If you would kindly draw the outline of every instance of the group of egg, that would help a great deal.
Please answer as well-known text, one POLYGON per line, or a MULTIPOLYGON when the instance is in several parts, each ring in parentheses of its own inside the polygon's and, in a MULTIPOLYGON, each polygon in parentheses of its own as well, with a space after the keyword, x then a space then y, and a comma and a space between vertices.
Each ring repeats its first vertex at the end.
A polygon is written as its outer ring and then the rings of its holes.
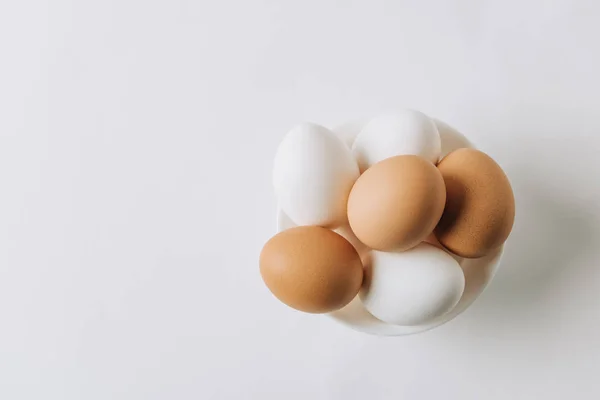
POLYGON ((460 265, 461 258, 480 258, 501 247, 512 229, 515 211, 513 192, 506 176, 497 163, 484 153, 470 148, 459 148, 442 157, 440 136, 435 122, 423 113, 405 110, 373 118, 365 125, 350 146, 326 127, 308 123, 298 125, 285 136, 276 153, 273 174, 274 185, 279 207, 297 226, 278 233, 265 244, 260 256, 260 271, 265 284, 277 298, 292 308, 311 313, 327 313, 342 308, 358 295, 365 307, 373 316, 387 323, 410 326, 427 323, 452 310, 461 298, 465 285, 465 277, 460 265))

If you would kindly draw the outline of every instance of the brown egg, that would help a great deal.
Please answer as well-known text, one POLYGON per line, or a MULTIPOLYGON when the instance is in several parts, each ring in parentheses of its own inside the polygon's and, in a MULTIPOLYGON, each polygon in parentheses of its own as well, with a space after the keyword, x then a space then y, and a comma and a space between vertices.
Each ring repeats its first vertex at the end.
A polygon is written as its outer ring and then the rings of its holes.
POLYGON ((412 155, 403 155, 386 159, 372 166, 363 173, 356 182, 351 191, 348 202, 348 215, 350 226, 360 241, 373 249, 385 251, 404 251, 419 244, 432 232, 443 212, 446 193, 442 176, 433 164, 424 158, 412 155))
POLYGON ((356 295, 361 287, 363 276, 363 267, 359 255, 351 243, 338 234, 328 229, 315 226, 301 226, 282 231, 270 239, 263 248, 260 257, 260 269, 263 280, 272 293, 281 301, 291 307, 309 313, 322 313, 334 311, 348 304, 356 295))
POLYGON ((442 245, 452 252, 460 256, 468 258, 476 258, 484 256, 503 244, 511 232, 515 215, 515 206, 513 193, 507 177, 497 163, 486 154, 478 150, 465 148, 456 150, 448 155, 437 165, 444 179, 446 187, 447 197, 445 209, 441 219, 435 230, 436 236, 442 245))

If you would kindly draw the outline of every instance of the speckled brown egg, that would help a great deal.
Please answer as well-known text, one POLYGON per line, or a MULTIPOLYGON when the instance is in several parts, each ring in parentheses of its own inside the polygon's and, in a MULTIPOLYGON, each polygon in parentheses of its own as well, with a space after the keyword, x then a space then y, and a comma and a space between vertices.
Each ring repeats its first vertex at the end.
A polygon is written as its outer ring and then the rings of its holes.
POLYGON ((351 190, 348 203, 348 215, 350 226, 360 241, 373 249, 384 251, 403 251, 418 245, 431 233, 442 215, 446 193, 442 176, 435 166, 429 160, 413 155, 402 155, 386 159, 372 166, 361 175, 351 190))
POLYGON ((363 277, 363 267, 359 255, 351 243, 338 234, 328 229, 315 226, 302 226, 285 230, 272 237, 263 247, 260 257, 260 271, 265 284, 278 299, 292 308, 309 313, 324 313, 334 311, 348 304, 357 294, 361 286, 363 277))
POLYGON ((452 252, 460 256, 468 258, 476 258, 484 256, 503 244, 510 234, 513 225, 515 214, 515 205, 513 192, 509 180, 498 164, 486 154, 478 150, 465 148, 456 150, 448 155, 437 165, 444 179, 447 196, 445 209, 441 219, 435 230, 436 236, 442 245, 452 252))

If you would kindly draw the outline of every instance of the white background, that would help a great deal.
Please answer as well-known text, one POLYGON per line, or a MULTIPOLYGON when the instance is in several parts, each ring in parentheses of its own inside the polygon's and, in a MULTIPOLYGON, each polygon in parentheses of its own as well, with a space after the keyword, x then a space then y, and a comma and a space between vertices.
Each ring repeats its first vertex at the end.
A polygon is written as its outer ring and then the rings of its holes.
POLYGON ((597 399, 600 395, 600 77, 600 4, 595 1, 204 1, 198 0, 0 1, 0 399, 56 399, 289 399, 597 399), (417 108, 457 127, 503 166, 514 185, 518 215, 503 265, 495 281, 471 309, 447 325, 421 335, 382 339, 350 331, 323 317, 296 313, 277 302, 260 281, 257 260, 262 245, 274 233, 275 204, 270 184, 271 161, 280 138, 297 122, 309 120, 329 125, 399 107, 417 108))

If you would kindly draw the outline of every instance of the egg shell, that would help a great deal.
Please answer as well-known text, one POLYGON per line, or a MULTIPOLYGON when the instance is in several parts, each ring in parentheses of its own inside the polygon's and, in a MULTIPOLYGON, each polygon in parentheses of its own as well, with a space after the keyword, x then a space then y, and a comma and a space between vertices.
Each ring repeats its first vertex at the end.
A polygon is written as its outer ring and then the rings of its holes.
POLYGON ((358 293, 363 279, 363 267, 358 253, 348 241, 338 234, 328 229, 315 226, 302 226, 285 230, 272 237, 263 248, 259 260, 261 276, 268 288, 282 302, 295 309, 310 313, 323 313, 336 310, 348 304, 358 293))
POLYGON ((355 139, 352 150, 357 161, 361 172, 378 162, 390 157, 401 155, 418 155, 436 164, 441 154, 441 140, 435 124, 429 117, 420 112, 412 110, 405 110, 392 114, 382 115, 374 118, 367 123, 355 139))
POLYGON ((275 157, 273 173, 273 183, 279 205, 297 225, 316 225, 334 228, 343 224, 347 219, 346 213, 347 199, 353 184, 359 175, 358 166, 346 144, 327 128, 311 123, 303 123, 292 129, 285 137, 279 146, 275 157))
POLYGON ((515 216, 515 205, 513 192, 509 180, 498 164, 490 157, 483 152, 473 149, 459 149, 447 155, 439 164, 438 168, 444 179, 447 196, 444 212, 435 230, 436 237, 443 246, 455 254, 467 258, 477 258, 486 255, 503 244, 511 232, 515 216))
MULTIPOLYGON (((354 247, 358 253, 364 265, 368 264, 370 258, 369 256, 371 249, 359 240, 354 233, 348 224, 344 224, 333 231, 337 233, 350 242, 354 247)), ((279 208, 277 218, 277 228, 278 232, 298 226, 279 208)))
POLYGON ((357 119, 339 125, 332 128, 332 132, 337 136, 351 149, 353 145, 356 138, 368 121, 368 119, 357 119))
POLYGON ((457 129, 442 121, 437 119, 433 119, 434 123, 435 123, 438 130, 441 141, 441 153, 440 157, 441 159, 451 152, 456 150, 460 148, 474 148, 473 144, 461 133, 457 129))
POLYGON ((460 264, 461 264, 464 259, 464 258, 450 252, 442 245, 436 237, 434 232, 433 232, 427 236, 424 240, 425 243, 428 243, 440 249, 445 251, 451 256, 460 264))
POLYGON ((360 297, 366 309, 375 317, 385 322, 398 325, 411 326, 427 323, 445 314, 454 308, 459 301, 463 293, 465 285, 465 280, 463 272, 457 261, 444 251, 427 243, 422 243, 406 252, 385 252, 373 251, 371 265, 366 270, 363 286, 360 292, 360 297))
POLYGON ((405 155, 386 159, 374 165, 363 173, 353 187, 348 200, 348 217, 351 228, 360 241, 373 249, 402 251, 415 246, 424 240, 433 231, 443 212, 446 193, 442 176, 433 164, 419 156, 405 155))
POLYGON ((360 256, 362 261, 363 265, 369 264, 370 257, 370 253, 371 249, 366 245, 359 240, 354 233, 348 223, 334 230, 334 232, 338 233, 352 244, 360 256))

